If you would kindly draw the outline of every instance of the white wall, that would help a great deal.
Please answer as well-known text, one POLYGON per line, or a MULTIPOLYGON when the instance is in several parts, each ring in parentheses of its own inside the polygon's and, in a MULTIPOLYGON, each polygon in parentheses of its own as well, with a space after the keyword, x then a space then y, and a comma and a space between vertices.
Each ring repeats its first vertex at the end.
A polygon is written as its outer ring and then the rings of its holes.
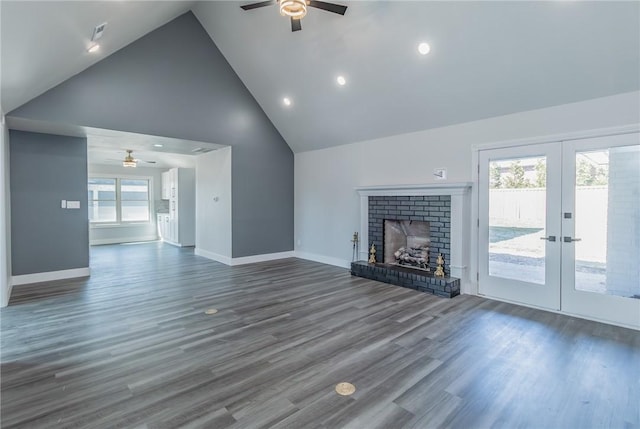
POLYGON ((9 145, 9 136, 8 129, 5 122, 5 117, 2 112, 0 122, 0 188, 2 191, 2 197, 0 200, 0 297, 0 306, 5 307, 8 303, 11 291, 11 230, 9 173, 10 160, 9 145))
POLYGON ((463 124, 390 137, 315 151, 295 154, 295 249, 299 256, 345 266, 351 259, 351 236, 359 227, 359 200, 354 188, 360 186, 434 183, 433 168, 447 167, 448 182, 472 182, 472 145, 566 133, 640 123, 640 91, 581 102, 487 119, 463 124))
POLYGON ((161 177, 162 169, 145 167, 127 168, 119 166, 99 165, 88 165, 88 176, 127 177, 133 178, 137 177, 146 178, 151 178, 151 190, 152 194, 151 209, 151 221, 147 224, 135 224, 119 226, 91 226, 89 236, 91 245, 131 242, 154 240, 158 239, 156 220, 156 209, 160 205, 161 193, 161 177))
POLYGON ((197 156, 196 163, 196 254, 229 264, 232 256, 231 227, 232 223, 231 212, 231 159, 232 147, 227 147, 197 156))

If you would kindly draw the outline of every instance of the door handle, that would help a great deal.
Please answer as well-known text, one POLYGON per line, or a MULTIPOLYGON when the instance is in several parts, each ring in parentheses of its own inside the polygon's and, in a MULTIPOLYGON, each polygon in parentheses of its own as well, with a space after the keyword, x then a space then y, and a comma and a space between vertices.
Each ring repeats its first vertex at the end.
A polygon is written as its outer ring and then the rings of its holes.
POLYGON ((551 242, 555 242, 556 240, 556 236, 551 235, 548 237, 540 237, 541 240, 546 240, 551 242))
POLYGON ((565 236, 563 239, 564 242, 566 243, 577 242, 582 240, 579 238, 573 238, 565 236))

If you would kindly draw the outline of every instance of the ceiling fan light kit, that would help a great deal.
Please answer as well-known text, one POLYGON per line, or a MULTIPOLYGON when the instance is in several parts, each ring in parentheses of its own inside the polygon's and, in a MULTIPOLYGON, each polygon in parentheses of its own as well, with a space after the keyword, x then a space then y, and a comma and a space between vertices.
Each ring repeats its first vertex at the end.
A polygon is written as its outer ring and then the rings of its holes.
POLYGON ((347 6, 321 1, 310 0, 269 0, 241 6, 239 7, 246 11, 267 6, 278 4, 281 16, 286 16, 290 17, 292 32, 301 31, 301 20, 307 13, 307 7, 311 7, 342 15, 344 15, 347 9, 347 6))
POLYGON ((132 150, 126 150, 127 154, 125 158, 122 163, 123 167, 131 167, 135 168, 137 166, 137 162, 132 156, 132 150))
POLYGON ((281 0, 279 4, 280 12, 281 16, 288 16, 294 19, 302 19, 306 15, 307 11, 307 7, 306 0, 281 0))

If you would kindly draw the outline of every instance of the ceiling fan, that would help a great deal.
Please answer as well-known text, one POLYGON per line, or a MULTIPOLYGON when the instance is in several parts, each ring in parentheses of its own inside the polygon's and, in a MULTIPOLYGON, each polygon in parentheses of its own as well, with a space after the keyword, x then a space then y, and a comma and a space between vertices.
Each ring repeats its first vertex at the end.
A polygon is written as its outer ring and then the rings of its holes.
MULTIPOLYGON (((132 154, 133 150, 128 150, 127 148, 126 152, 127 154, 122 162, 122 166, 125 167, 130 167, 134 168, 137 167, 137 163, 142 162, 150 164, 154 164, 157 162, 155 161, 147 161, 133 158, 132 154)), ((118 159, 109 159, 112 161, 121 161, 118 159)))
POLYGON ((282 16, 290 16, 292 32, 299 31, 301 30, 301 19, 307 14, 307 7, 311 7, 335 13, 340 15, 344 15, 347 9, 347 6, 321 1, 308 0, 270 0, 241 6, 242 10, 250 10, 267 6, 278 4, 282 16))

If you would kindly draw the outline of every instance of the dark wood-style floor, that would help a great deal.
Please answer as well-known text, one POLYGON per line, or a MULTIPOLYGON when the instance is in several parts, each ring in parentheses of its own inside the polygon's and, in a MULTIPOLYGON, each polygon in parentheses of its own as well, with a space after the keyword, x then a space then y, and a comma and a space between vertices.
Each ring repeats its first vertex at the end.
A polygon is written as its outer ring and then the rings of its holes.
POLYGON ((393 286, 350 276, 347 270, 293 258, 232 268, 193 255, 192 249, 181 249, 158 243, 93 247, 91 279, 16 287, 9 307, 1 311, 2 333, 1 406, 2 428, 101 428, 106 427, 189 428, 342 428, 459 427, 629 428, 640 426, 640 332, 469 296, 444 299, 393 286), (356 393, 347 398, 335 394, 334 385, 345 380, 356 385, 356 393), (218 314, 205 315, 208 308, 218 308, 218 314))

